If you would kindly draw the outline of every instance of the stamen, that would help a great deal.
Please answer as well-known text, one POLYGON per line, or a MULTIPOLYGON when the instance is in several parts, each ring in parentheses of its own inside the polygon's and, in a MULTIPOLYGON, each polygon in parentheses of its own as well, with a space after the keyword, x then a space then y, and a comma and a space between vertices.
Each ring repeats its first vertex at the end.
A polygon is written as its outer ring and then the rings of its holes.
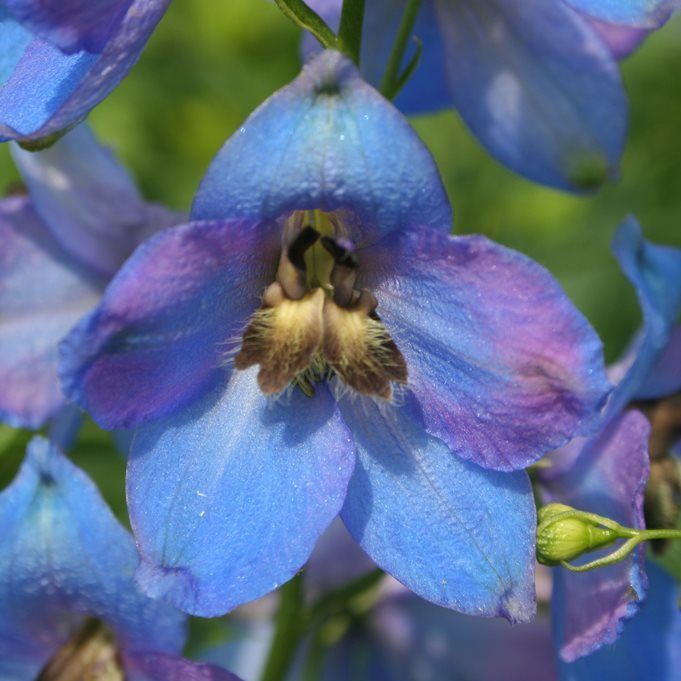
POLYGON ((335 264, 331 272, 330 281, 333 288, 333 298, 335 303, 342 307, 348 307, 356 297, 355 288, 358 265, 351 242, 345 239, 334 239, 323 235, 321 239, 322 246, 333 256, 335 264))
POLYGON ((284 290, 288 298, 292 300, 299 300, 304 296, 307 290, 306 280, 307 266, 305 260, 305 254, 316 242, 319 238, 319 233, 310 226, 306 226, 296 235, 288 246, 282 250, 277 275, 277 280, 284 290))

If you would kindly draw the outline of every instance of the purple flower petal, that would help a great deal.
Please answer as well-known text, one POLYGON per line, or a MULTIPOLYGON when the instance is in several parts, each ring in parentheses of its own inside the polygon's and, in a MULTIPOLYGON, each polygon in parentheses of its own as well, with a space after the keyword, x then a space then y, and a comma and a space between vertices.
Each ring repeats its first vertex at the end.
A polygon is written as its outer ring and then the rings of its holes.
POLYGON ((326 211, 345 210, 352 214, 353 240, 359 245, 414 224, 423 224, 448 232, 451 226, 451 210, 435 164, 429 152, 399 112, 377 92, 363 81, 350 61, 338 52, 326 51, 307 64, 299 77, 264 103, 218 153, 201 185, 193 206, 193 219, 276 219, 295 210, 318 209, 326 211))
POLYGON ((356 470, 350 482, 342 517, 349 531, 377 564, 421 597, 462 612, 486 616, 501 615, 512 621, 526 621, 534 615, 534 552, 535 510, 529 480, 524 472, 504 473, 483 470, 454 456, 443 442, 425 433, 416 401, 408 397, 405 406, 382 408, 364 397, 340 402, 343 416, 354 436, 358 458, 356 470), (503 541, 498 538, 512 536, 514 541, 503 541))
POLYGON ((585 20, 594 28, 609 47, 613 55, 617 59, 621 59, 627 56, 640 46, 645 39, 651 33, 651 29, 644 29, 636 28, 603 22, 588 16, 584 15, 585 20))
POLYGON ((101 52, 111 35, 118 27, 134 0, 55 0, 4 0, 4 5, 14 18, 39 36, 51 42, 66 52, 73 52, 83 50, 90 52, 101 52))
POLYGON ((280 244, 279 227, 243 222, 192 223, 164 231, 144 243, 127 262, 109 286, 99 307, 79 323, 62 345, 61 373, 65 392, 71 400, 78 403, 106 428, 129 427, 168 414, 191 401, 204 390, 219 382, 226 383, 230 374, 229 350, 238 337, 251 313, 258 307, 262 290, 273 280, 280 244))
POLYGON ((0 347, 0 420, 11 425, 38 428, 55 415, 65 402, 57 376, 57 344, 84 314, 98 303, 104 284, 98 277, 63 251, 44 226, 26 197, 11 197, 0 202, 0 347))
POLYGON ((285 402, 276 403, 262 395, 255 380, 256 370, 234 372, 228 387, 217 391, 167 419, 141 428, 136 433, 129 459, 127 492, 131 519, 143 561, 137 578, 148 594, 164 598, 186 612, 202 616, 216 616, 263 595, 292 578, 309 557, 316 541, 340 510, 354 465, 354 452, 349 435, 327 390, 322 386, 311 400, 296 389, 285 402))
POLYGON ((579 434, 593 433, 609 387, 605 378, 601 345, 598 337, 548 272, 528 258, 481 237, 453 237, 415 228, 362 254, 370 275, 363 283, 377 295, 379 315, 407 361, 410 388, 421 402, 427 432, 445 441, 455 454, 490 469, 511 470, 524 467, 579 434))
MULTIPOLYGON (((568 456, 578 455, 566 471, 549 468, 541 472, 541 483, 548 500, 555 501, 610 518, 628 527, 644 528, 643 497, 649 469, 647 449, 650 427, 646 418, 638 411, 630 410, 611 422, 599 436, 585 443, 579 452, 573 451, 568 456)), ((634 554, 621 563, 585 573, 571 573, 563 569, 554 570, 554 612, 556 636, 561 656, 565 661, 572 661, 616 640, 622 629, 623 622, 634 615, 646 593, 647 583, 644 567, 644 547, 639 547, 634 554)), ((601 554, 594 553, 576 562, 586 562, 601 554)), ((608 548, 601 553, 608 553, 614 549, 608 548)))
POLYGON ((578 10, 599 20, 613 24, 620 24, 640 28, 657 28, 668 19, 672 12, 678 9, 681 5, 678 0, 562 0, 567 4, 578 10))
POLYGON ((16 479, 0 496, 0 678, 31 681, 43 665, 86 616, 100 618, 113 630, 121 646, 128 651, 145 649, 173 653, 178 652, 184 640, 184 617, 166 604, 146 598, 135 587, 133 575, 139 561, 132 539, 107 508, 93 483, 46 440, 36 437, 29 446, 26 459, 16 479))
POLYGON ((649 372, 643 384, 638 389, 635 396, 638 399, 656 399, 669 396, 681 391, 681 325, 677 325, 673 330, 669 341, 667 345, 658 357, 656 362, 649 372))
POLYGON ((124 662, 127 674, 127 681, 240 681, 236 676, 217 666, 192 662, 180 657, 155 653, 142 654, 138 653, 126 658, 124 662))
POLYGON ((450 93, 454 105, 473 132, 493 155, 510 168, 534 181, 573 191, 589 190, 616 175, 626 136, 627 104, 616 61, 597 33, 575 12, 558 0, 475 0, 451 0, 436 4, 444 47, 450 93))

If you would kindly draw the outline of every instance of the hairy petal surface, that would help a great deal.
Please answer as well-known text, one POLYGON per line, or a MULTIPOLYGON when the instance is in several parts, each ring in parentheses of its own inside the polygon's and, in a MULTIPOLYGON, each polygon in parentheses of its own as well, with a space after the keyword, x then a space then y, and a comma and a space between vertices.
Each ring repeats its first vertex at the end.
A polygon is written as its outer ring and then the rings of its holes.
POLYGON ((419 400, 428 432, 444 441, 456 455, 488 468, 511 470, 524 467, 579 434, 591 434, 598 423, 598 414, 609 389, 604 372, 601 344, 596 334, 546 270, 528 258, 481 237, 454 237, 416 228, 360 254, 366 261, 367 281, 363 281, 379 300, 377 311, 408 364, 409 387, 419 400))
POLYGON ((8 38, 11 50, 0 62, 0 141, 17 140, 31 142, 63 131, 82 121, 93 107, 108 95, 133 66, 156 25, 166 10, 170 0, 134 0, 127 13, 98 53, 81 50, 66 54, 49 42, 33 35, 10 16, 5 8, 0 8, 0 45, 8 38))
POLYGON ((125 264, 109 286, 99 307, 80 322, 62 345, 61 373, 65 392, 71 400, 78 403, 106 428, 127 428, 167 414, 187 403, 217 383, 226 383, 231 369, 228 353, 238 339, 249 316, 259 306, 261 293, 274 276, 279 245, 279 229, 274 225, 262 225, 247 221, 191 223, 167 230, 146 241, 125 264))
MULTIPOLYGON (((612 370, 612 374, 619 380, 607 407, 607 414, 610 419, 620 413, 645 385, 649 375, 669 344, 681 309, 681 249, 657 245, 644 240, 642 231, 635 218, 630 218, 618 228, 612 247, 622 270, 635 288, 643 318, 643 325, 632 346, 621 361, 612 370)), ((668 377, 674 382, 674 373, 668 377)))
POLYGON ((80 125, 46 150, 35 152, 24 151, 17 145, 12 145, 12 155, 33 202, 44 223, 67 251, 87 265, 110 278, 142 240, 158 229, 183 222, 179 215, 146 204, 142 199, 132 179, 107 148, 101 145, 87 126, 80 125))
POLYGON ((665 22, 673 12, 681 6, 678 0, 562 0, 567 4, 582 12, 595 18, 609 23, 641 28, 656 28, 665 22))
POLYGON ((347 221, 357 246, 413 224, 424 224, 448 232, 451 226, 451 210, 435 164, 429 152, 399 112, 360 77, 352 63, 338 52, 325 51, 306 65, 298 78, 266 101, 227 142, 213 162, 198 191, 192 210, 193 219, 220 219, 225 218, 274 219, 297 209, 346 210, 357 218, 347 221))
POLYGON ((527 621, 534 613, 534 549, 535 511, 528 477, 524 472, 502 473, 484 470, 453 455, 445 444, 425 432, 418 403, 410 396, 402 407, 381 407, 366 398, 344 399, 341 403, 342 415, 353 433, 358 455, 357 467, 350 483, 342 517, 349 531, 377 564, 420 596, 437 604, 470 614, 489 616, 500 615, 512 621, 527 621))
POLYGON ((133 0, 72 0, 4 0, 4 4, 14 18, 39 36, 51 42, 66 52, 73 52, 83 50, 90 52, 100 52, 113 32, 117 28, 132 4, 133 0))
POLYGON ((227 388, 218 390, 168 419, 138 429, 129 458, 127 490, 131 519, 143 561, 138 577, 144 589, 152 596, 165 598, 184 611, 201 616, 219 616, 241 604, 264 595, 291 578, 308 558, 319 536, 339 512, 354 465, 354 451, 348 433, 327 390, 321 386, 313 400, 294 390, 285 404, 262 396, 256 381, 256 369, 234 372, 227 388))
POLYGON ((0 201, 0 340, 0 420, 11 425, 39 428, 65 404, 57 376, 57 345, 82 316, 96 304, 105 285, 99 278, 64 251, 45 227, 27 197, 12 197, 0 201))
POLYGON ((157 653, 137 653, 126 658, 124 662, 128 676, 126 681, 239 681, 238 677, 217 666, 192 662, 180 657, 157 653))
POLYGON ((678 605, 678 583, 661 568, 652 563, 647 563, 646 568, 650 581, 649 595, 645 602, 641 604, 639 614, 625 625, 622 635, 613 646, 604 647, 595 653, 572 664, 561 664, 561 678, 565 681, 602 681, 606 679, 616 679, 620 681, 639 681, 643 679, 676 679, 681 665, 681 616, 678 605))
MULTIPOLYGON (((608 424, 599 436, 582 444, 581 449, 572 446, 563 454, 572 464, 554 474, 550 468, 541 472, 541 486, 548 499, 610 518, 628 527, 644 528, 643 498, 649 470, 647 446, 650 430, 648 420, 637 410, 629 410, 608 424)), ((561 568, 554 570, 554 628, 561 657, 566 661, 572 661, 616 640, 625 621, 636 613, 646 593, 647 581, 644 566, 644 547, 639 547, 626 559, 618 564, 583 573, 572 573, 561 568)), ((611 547, 574 561, 583 563, 612 551, 611 547)), ((560 464, 561 453, 555 457, 560 464)))
POLYGON ((131 537, 114 518, 91 481, 46 440, 36 437, 29 446, 27 456, 16 479, 0 496, 0 678, 18 681, 32 681, 44 663, 81 623, 85 616, 101 618, 114 632, 119 643, 128 651, 134 651, 143 645, 146 649, 172 653, 179 651, 184 639, 184 617, 165 603, 148 599, 135 588, 133 576, 139 560, 131 537))
POLYGON ((616 61, 597 33, 575 12, 561 2, 541 0, 475 0, 435 0, 441 30, 452 102, 472 131, 498 160, 531 180, 571 191, 591 190, 616 174, 625 139, 627 114, 627 104, 616 61))

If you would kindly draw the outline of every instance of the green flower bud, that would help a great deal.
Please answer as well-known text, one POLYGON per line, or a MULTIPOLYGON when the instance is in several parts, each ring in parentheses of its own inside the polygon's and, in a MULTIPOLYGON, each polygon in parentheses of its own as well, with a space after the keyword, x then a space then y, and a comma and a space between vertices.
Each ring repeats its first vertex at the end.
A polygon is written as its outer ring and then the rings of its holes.
POLYGON ((569 561, 585 553, 613 543, 620 535, 616 530, 602 527, 585 513, 580 512, 568 506, 561 504, 550 504, 541 508, 538 515, 537 542, 536 552, 538 561, 546 565, 558 565, 565 561, 569 561))

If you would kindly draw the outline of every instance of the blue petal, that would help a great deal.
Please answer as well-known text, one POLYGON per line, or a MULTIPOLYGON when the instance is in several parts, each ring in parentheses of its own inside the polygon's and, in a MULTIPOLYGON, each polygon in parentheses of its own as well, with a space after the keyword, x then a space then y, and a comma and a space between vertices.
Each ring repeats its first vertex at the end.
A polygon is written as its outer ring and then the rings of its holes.
POLYGON ((473 132, 498 160, 531 180, 572 191, 590 190, 616 174, 626 135, 627 104, 616 61, 595 31, 572 10, 557 0, 475 0, 452 0, 437 4, 453 104, 473 132))
MULTIPOLYGON (((92 108, 108 95, 136 62, 151 33, 167 8, 170 0, 135 0, 127 14, 99 54, 82 51, 67 54, 37 36, 21 51, 14 41, 11 60, 15 64, 14 70, 8 75, 6 66, 2 67, 4 78, 3 86, 0 90, 0 142, 14 139, 30 142, 61 132, 82 121, 92 108)), ((5 35, 15 39, 17 34, 16 22, 8 18, 6 12, 0 14, 0 43, 4 44, 5 35)))
POLYGON ((35 212, 29 199, 24 197, 12 197, 0 201, 0 354, 0 420, 15 426, 40 427, 59 410, 64 403, 57 376, 57 345, 83 314, 96 305, 103 289, 103 282, 64 251, 44 226, 35 212))
POLYGON ((641 228, 632 216, 621 225, 615 236, 612 247, 622 270, 635 288, 643 316, 643 326, 630 350, 620 366, 615 368, 615 373, 622 376, 608 403, 607 418, 614 417, 636 396, 670 341, 672 332, 681 309, 681 249, 653 244, 644 240, 641 228))
POLYGON ((619 681, 670 680, 678 679, 681 668, 681 616, 678 605, 678 584, 666 573, 654 564, 648 563, 647 568, 650 581, 649 597, 642 606, 638 615, 625 626, 623 633, 616 643, 574 663, 562 665, 561 676, 565 681, 601 681, 612 679, 619 681))
POLYGON ((644 383, 636 392, 635 399, 656 399, 669 396, 681 391, 681 325, 676 325, 673 330, 669 342, 658 357, 655 364, 648 373, 644 383))
POLYGON ((165 604, 147 599, 136 588, 132 577, 139 560, 131 537, 114 518, 91 481, 43 438, 35 438, 29 446, 26 459, 16 479, 0 496, 0 678, 31 681, 40 668, 85 616, 98 617, 110 625, 123 649, 133 651, 140 648, 162 652, 177 652, 184 641, 184 617, 165 604))
POLYGON ((446 442, 455 454, 490 469, 512 470, 524 467, 579 434, 591 434, 599 424, 600 412, 610 388, 605 376, 601 343, 596 334, 548 272, 529 258, 481 237, 453 237, 428 230, 413 229, 359 254, 361 272, 368 271, 362 283, 377 296, 379 314, 408 364, 409 386, 420 402, 428 432, 446 442))
POLYGON ((527 621, 534 613, 534 551, 535 509, 529 480, 525 472, 501 473, 483 470, 472 464, 460 461, 441 441, 426 434, 417 404, 408 396, 404 407, 383 409, 367 399, 345 400, 340 404, 344 419, 353 432, 358 454, 357 467, 350 483, 342 517, 349 531, 377 564, 423 598, 466 613, 485 616, 502 615, 513 621, 527 621))
POLYGON ((316 541, 340 510, 354 465, 354 454, 350 438, 327 391, 322 388, 312 400, 295 390, 284 405, 262 395, 255 379, 257 371, 235 372, 226 390, 217 391, 170 418, 138 429, 129 459, 127 490, 131 519, 143 560, 138 577, 145 590, 154 597, 162 596, 186 612, 202 616, 216 616, 263 595, 290 579, 309 557, 316 541))
POLYGON ((641 28, 654 28, 660 26, 669 18, 670 14, 681 6, 678 0, 563 0, 569 5, 597 19, 614 24, 621 24, 641 28))
POLYGON ((230 374, 229 357, 230 345, 241 333, 248 318, 259 305, 262 291, 273 280, 280 244, 280 232, 276 226, 247 222, 192 223, 167 230, 146 241, 126 263, 110 284, 99 307, 81 321, 62 344, 60 369, 65 395, 81 406, 106 428, 127 428, 166 415, 188 403, 217 383, 225 384, 230 374))
POLYGON ((218 153, 202 183, 194 203, 192 215, 196 219, 219 219, 226 218, 273 219, 301 209, 344 210, 354 214, 357 231, 350 235, 357 244, 415 224, 423 224, 448 232, 451 226, 451 210, 435 164, 429 152, 397 110, 361 79, 350 61, 337 52, 326 51, 307 64, 299 77, 264 103, 218 153))
POLYGON ((123 19, 133 0, 99 0, 95 3, 90 0, 4 0, 4 4, 15 19, 43 38, 51 42, 66 52, 85 50, 91 52, 100 52, 113 32, 123 19))
POLYGON ((180 657, 153 653, 137 654, 124 659, 124 664, 126 672, 126 681, 240 681, 236 676, 217 666, 193 662, 180 657))
MULTIPOLYGON (((81 125, 44 151, 28 152, 15 145, 12 146, 13 157, 27 187, 35 208, 47 226, 65 249, 86 264, 111 277, 139 243, 154 230, 167 226, 157 213, 151 214, 148 206, 143 201, 132 179, 109 151, 100 144, 87 126, 81 125)), ((179 216, 169 213, 168 218, 174 225, 183 221, 179 216)))

